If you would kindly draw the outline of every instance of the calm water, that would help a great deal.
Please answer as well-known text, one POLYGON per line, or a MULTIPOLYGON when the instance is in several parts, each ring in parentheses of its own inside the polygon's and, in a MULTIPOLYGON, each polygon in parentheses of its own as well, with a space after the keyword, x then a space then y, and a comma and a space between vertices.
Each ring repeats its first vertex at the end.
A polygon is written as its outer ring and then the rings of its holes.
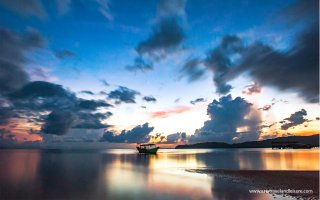
POLYGON ((263 149, 189 150, 167 150, 163 149, 156 155, 142 155, 133 150, 102 150, 98 151, 86 150, 0 150, 0 199, 110 199, 229 199, 234 197, 245 199, 270 199, 270 196, 253 196, 237 190, 236 185, 230 193, 230 185, 209 175, 186 172, 185 169, 206 168, 229 169, 253 169, 276 170, 319 170, 319 149, 311 150, 279 150, 263 149))

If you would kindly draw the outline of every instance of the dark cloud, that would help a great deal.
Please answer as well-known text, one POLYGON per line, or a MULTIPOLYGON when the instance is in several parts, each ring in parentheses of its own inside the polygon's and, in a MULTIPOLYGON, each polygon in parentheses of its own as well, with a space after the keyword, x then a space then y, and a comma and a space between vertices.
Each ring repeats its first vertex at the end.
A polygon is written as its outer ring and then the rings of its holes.
POLYGON ((24 55, 25 52, 33 49, 43 47, 45 41, 43 37, 36 30, 31 28, 27 29, 25 33, 20 35, 10 31, 10 30, 2 28, 0 28, 0 59, 5 61, 14 63, 27 61, 26 57, 24 55))
POLYGON ((117 135, 114 132, 110 131, 105 132, 103 136, 100 141, 104 141, 120 143, 136 143, 147 142, 149 139, 149 134, 153 131, 154 127, 150 127, 148 123, 144 123, 146 124, 136 126, 131 130, 127 131, 125 130, 121 131, 121 133, 117 135))
POLYGON ((178 98, 174 100, 174 103, 176 103, 180 102, 181 98, 178 98))
POLYGON ((103 100, 91 100, 79 99, 78 101, 78 105, 80 109, 89 110, 96 110, 97 108, 104 107, 110 107, 113 105, 109 104, 103 100))
POLYGON ((28 74, 20 67, 19 66, 9 62, 2 60, 0 60, 0 94, 13 91, 21 87, 28 82, 29 78, 28 74))
POLYGON ((5 6, 6 8, 19 14, 19 15, 26 16, 35 16, 42 19, 47 17, 47 14, 40 0, 26 0, 22 1, 16 0, 1 0, 0 3, 1 4, 5 6))
POLYGON ((117 104, 124 103, 136 103, 135 100, 136 96, 141 94, 139 92, 128 88, 126 87, 120 86, 115 90, 111 91, 108 95, 108 98, 111 99, 115 100, 116 105, 117 104))
POLYGON ((205 66, 214 73, 213 80, 215 84, 217 93, 222 94, 228 94, 232 88, 229 82, 243 74, 247 74, 262 86, 270 86, 278 89, 282 91, 291 91, 295 92, 308 102, 313 103, 319 102, 319 16, 318 12, 319 2, 315 0, 309 1, 298 1, 282 11, 279 17, 287 25, 293 23, 300 23, 299 29, 295 30, 290 30, 297 32, 290 47, 286 50, 278 50, 267 44, 257 41, 249 44, 242 39, 235 35, 224 36, 218 46, 208 52, 204 61, 205 66))
POLYGON ((14 113, 11 108, 5 107, 0 107, 0 125, 4 125, 7 124, 10 118, 14 117, 15 114, 14 113))
POLYGON ((42 124, 41 133, 61 135, 66 134, 71 128, 94 129, 107 128, 109 126, 101 122, 112 115, 110 112, 104 113, 97 112, 99 108, 107 108, 112 106, 103 100, 89 100, 78 98, 71 92, 65 89, 60 85, 42 81, 33 81, 35 82, 30 82, 17 91, 8 94, 15 116, 13 117, 26 119, 30 122, 37 124, 42 124), (40 113, 49 112, 48 116, 40 113), (64 119, 68 117, 68 120, 64 119))
POLYGON ((188 76, 188 80, 191 82, 197 80, 199 80, 202 76, 203 78, 204 72, 205 74, 205 69, 201 68, 200 67, 201 63, 202 65, 202 61, 198 58, 192 58, 190 59, 189 59, 185 62, 183 67, 180 72, 182 73, 182 75, 188 76))
POLYGON ((238 55, 243 49, 243 44, 241 40, 241 39, 236 36, 232 35, 228 36, 226 36, 222 38, 220 45, 214 49, 208 52, 205 60, 205 64, 207 68, 213 71, 214 75, 213 79, 216 86, 216 92, 220 94, 225 94, 229 92, 232 88, 232 86, 228 84, 225 77, 226 75, 234 65, 232 61, 231 62, 231 57, 238 55))
POLYGON ((143 99, 144 101, 151 102, 156 102, 157 100, 155 97, 151 96, 144 96, 143 99))
POLYGON ((29 28, 25 33, 20 35, 10 31, 9 29, 0 28, 0 93, 4 93, 13 91, 19 88, 28 82, 29 77, 21 65, 28 63, 28 59, 25 57, 25 53, 31 50, 43 47, 45 40, 36 30, 29 28))
POLYGON ((261 86, 256 82, 252 83, 254 84, 248 85, 246 86, 246 90, 242 91, 242 94, 251 95, 255 93, 260 93, 261 91, 261 86))
POLYGON ((152 33, 148 39, 139 43, 136 49, 140 56, 141 55, 148 54, 149 56, 156 57, 160 55, 165 54, 173 50, 179 46, 182 42, 185 37, 185 35, 182 28, 175 17, 169 17, 161 20, 154 28, 152 33))
POLYGON ((19 35, 6 29, 0 29, 0 92, 0 121, 1 125, 9 125, 13 128, 10 120, 14 118, 24 120, 36 126, 41 126, 41 134, 48 134, 63 135, 69 132, 69 130, 74 128, 89 129, 99 129, 108 127, 109 126, 101 122, 111 116, 111 112, 103 113, 99 112, 99 108, 103 107, 106 108, 112 106, 103 100, 87 100, 78 98, 74 93, 64 88, 60 85, 44 81, 37 81, 29 82, 29 76, 22 67, 30 61, 25 57, 26 53, 37 48, 43 47, 45 42, 38 32, 32 29, 28 29, 24 34, 19 35))
POLYGON ((108 93, 104 91, 100 91, 99 94, 100 95, 106 95, 104 96, 108 95, 108 93))
POLYGON ((318 35, 319 35, 319 24, 315 24, 306 30, 296 39, 297 43, 287 52, 279 52, 266 45, 259 43, 253 44, 245 49, 241 62, 231 74, 239 74, 243 72, 247 72, 261 84, 275 87, 281 90, 289 90, 297 92, 298 94, 308 102, 315 103, 319 101, 319 51, 318 47, 319 41, 318 35))
POLYGON ((282 130, 286 130, 290 128, 304 123, 305 122, 309 121, 303 117, 307 115, 307 113, 305 109, 301 109, 301 110, 294 113, 289 116, 291 117, 286 118, 282 121, 280 122, 282 123, 281 128, 282 130))
POLYGON ((41 132, 47 134, 63 135, 67 133, 72 126, 74 125, 76 117, 75 116, 72 112, 68 111, 55 110, 50 113, 46 119, 46 121, 43 125, 41 129, 41 132))
POLYGON ((211 119, 204 123, 204 126, 196 131, 194 135, 192 135, 189 141, 192 142, 215 141, 229 142, 247 140, 254 140, 258 139, 259 134, 258 129, 258 125, 260 121, 260 117, 258 113, 252 108, 252 104, 248 102, 243 98, 239 97, 232 99, 231 95, 221 97, 219 100, 213 100, 213 102, 208 105, 207 113, 211 119), (246 127, 247 131, 241 133, 236 130, 241 127, 246 127))
POLYGON ((62 59, 71 58, 69 57, 74 57, 75 55, 75 53, 69 50, 65 49, 63 50, 55 51, 54 54, 57 58, 62 59))
POLYGON ((203 98, 198 98, 189 102, 194 105, 194 104, 202 102, 206 102, 207 101, 203 98))
POLYGON ((185 132, 177 132, 179 133, 170 134, 166 136, 166 143, 170 143, 170 144, 172 143, 187 142, 187 136, 185 132))
POLYGON ((273 98, 271 104, 268 104, 264 106, 263 107, 258 109, 258 110, 269 111, 272 107, 278 103, 281 103, 279 102, 284 103, 288 103, 288 101, 286 100, 281 99, 277 100, 278 99, 273 98))
POLYGON ((87 90, 82 90, 84 91, 80 91, 80 93, 89 95, 93 95, 95 94, 91 91, 87 90))
POLYGON ((110 117, 112 114, 111 112, 103 113, 95 113, 79 112, 81 113, 77 113, 77 118, 76 125, 71 128, 91 129, 98 129, 107 128, 111 126, 109 125, 103 124, 101 121, 106 119, 110 117))
POLYGON ((317 22, 319 19, 319 1, 317 0, 311 0, 307 1, 301 0, 297 0, 296 2, 290 5, 283 10, 281 12, 277 19, 278 20, 284 21, 285 23, 289 23, 289 25, 300 23, 300 22, 305 23, 310 23, 317 22))
POLYGON ((319 80, 319 60, 318 62, 319 55, 318 42, 319 28, 318 24, 314 24, 307 28, 304 32, 297 37, 295 45, 289 50, 285 52, 276 50, 269 46, 258 42, 244 47, 244 42, 239 38, 235 36, 225 36, 220 46, 210 52, 205 64, 214 71, 214 81, 217 87, 217 92, 222 94, 230 91, 231 87, 228 82, 243 73, 247 73, 257 80, 262 85, 272 86, 284 91, 289 90, 297 92, 303 98, 307 101, 313 103, 318 102, 319 80), (234 61, 231 61, 236 54, 239 58, 234 61))
POLYGON ((149 71, 153 69, 153 63, 150 61, 146 61, 148 60, 141 58, 143 57, 138 57, 136 58, 135 59, 133 65, 130 65, 126 66, 126 69, 130 71, 140 71, 144 72, 149 71))
POLYGON ((159 0, 157 6, 157 13, 153 27, 151 33, 148 38, 142 41, 137 45, 135 49, 139 56, 134 60, 134 64, 126 67, 128 70, 135 71, 139 70, 144 71, 153 70, 153 63, 163 59, 170 53, 174 52, 181 49, 182 43, 186 36, 182 26, 185 16, 185 1, 177 0, 159 0), (151 60, 147 60, 146 58, 151 58, 151 60))
POLYGON ((102 79, 100 80, 103 85, 106 86, 110 86, 110 85, 106 80, 102 79))
POLYGON ((20 89, 8 95, 12 98, 15 99, 20 99, 33 98, 42 97, 46 98, 51 97, 66 97, 70 95, 61 85, 54 84, 49 82, 41 81, 35 81, 27 84, 20 89))
POLYGON ((266 105, 261 108, 259 108, 259 110, 268 111, 272 108, 273 105, 268 104, 266 105))

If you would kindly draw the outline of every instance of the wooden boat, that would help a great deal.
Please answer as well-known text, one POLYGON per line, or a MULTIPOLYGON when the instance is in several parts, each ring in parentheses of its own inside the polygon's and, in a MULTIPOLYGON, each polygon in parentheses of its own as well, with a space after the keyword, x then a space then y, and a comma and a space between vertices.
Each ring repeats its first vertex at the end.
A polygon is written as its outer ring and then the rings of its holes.
POLYGON ((137 147, 136 147, 140 154, 141 153, 149 153, 156 154, 158 150, 161 147, 157 147, 156 144, 152 143, 145 143, 143 144, 138 144, 137 147))

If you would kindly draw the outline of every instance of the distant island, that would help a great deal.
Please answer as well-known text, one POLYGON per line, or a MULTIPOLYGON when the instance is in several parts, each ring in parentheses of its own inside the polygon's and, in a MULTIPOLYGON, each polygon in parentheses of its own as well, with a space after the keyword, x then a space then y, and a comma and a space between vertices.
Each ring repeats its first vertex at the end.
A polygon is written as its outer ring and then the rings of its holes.
POLYGON ((309 145, 312 147, 319 147, 319 134, 315 134, 317 135, 305 136, 298 136, 280 137, 272 139, 268 139, 260 141, 251 141, 247 142, 230 144, 222 142, 209 142, 192 144, 184 145, 179 145, 174 148, 177 149, 187 149, 208 148, 271 148, 274 143, 284 143, 286 142, 291 143, 295 142, 296 143, 309 145))

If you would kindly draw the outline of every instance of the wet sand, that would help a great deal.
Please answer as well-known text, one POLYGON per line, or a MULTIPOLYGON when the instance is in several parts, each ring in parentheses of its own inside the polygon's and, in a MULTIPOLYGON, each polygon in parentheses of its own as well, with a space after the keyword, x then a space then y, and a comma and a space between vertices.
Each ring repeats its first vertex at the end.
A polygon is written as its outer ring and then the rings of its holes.
POLYGON ((289 190, 311 190, 314 192, 311 194, 294 193, 278 194, 271 194, 275 197, 284 196, 290 196, 299 199, 319 199, 319 171, 283 171, 277 170, 273 171, 265 170, 236 170, 214 169, 189 169, 186 171, 192 172, 210 174, 217 178, 221 178, 232 183, 237 183, 246 185, 249 189, 256 190, 289 190))

